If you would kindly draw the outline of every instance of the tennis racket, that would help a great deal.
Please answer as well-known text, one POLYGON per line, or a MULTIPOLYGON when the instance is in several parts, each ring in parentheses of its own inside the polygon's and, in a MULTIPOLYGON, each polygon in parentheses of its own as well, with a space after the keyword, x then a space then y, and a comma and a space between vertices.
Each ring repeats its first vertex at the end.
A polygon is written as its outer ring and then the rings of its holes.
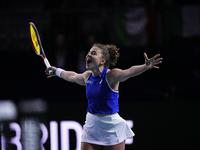
MULTIPOLYGON (((39 34, 36 27, 33 22, 30 22, 29 24, 30 32, 30 36, 32 43, 33 48, 36 54, 42 57, 47 68, 51 66, 44 52, 41 42, 39 34)), ((52 75, 53 73, 53 71, 51 70, 49 70, 49 74, 52 75)))

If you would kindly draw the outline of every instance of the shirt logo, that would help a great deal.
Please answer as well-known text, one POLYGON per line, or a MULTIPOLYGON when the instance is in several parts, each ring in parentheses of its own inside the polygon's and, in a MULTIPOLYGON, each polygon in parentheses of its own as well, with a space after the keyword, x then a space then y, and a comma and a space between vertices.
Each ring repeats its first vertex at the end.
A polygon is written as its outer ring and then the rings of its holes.
POLYGON ((89 80, 85 83, 89 84, 92 84, 92 81, 89 80))

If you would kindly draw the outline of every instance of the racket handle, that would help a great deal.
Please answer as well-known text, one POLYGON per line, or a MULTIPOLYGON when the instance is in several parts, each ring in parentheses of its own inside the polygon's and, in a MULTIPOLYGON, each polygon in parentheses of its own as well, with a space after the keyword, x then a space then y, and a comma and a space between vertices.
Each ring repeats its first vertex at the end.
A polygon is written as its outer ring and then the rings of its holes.
MULTIPOLYGON (((47 68, 50 67, 51 67, 51 66, 47 58, 44 58, 44 62, 47 68)), ((52 75, 53 75, 53 71, 51 70, 49 70, 49 74, 52 75)))

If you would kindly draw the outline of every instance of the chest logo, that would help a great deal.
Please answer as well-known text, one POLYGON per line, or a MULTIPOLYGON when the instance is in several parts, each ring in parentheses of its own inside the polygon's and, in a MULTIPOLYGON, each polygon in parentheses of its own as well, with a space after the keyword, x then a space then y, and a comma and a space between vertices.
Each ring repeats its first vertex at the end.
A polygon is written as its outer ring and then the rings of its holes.
POLYGON ((85 83, 89 84, 92 84, 92 81, 89 80, 85 83))

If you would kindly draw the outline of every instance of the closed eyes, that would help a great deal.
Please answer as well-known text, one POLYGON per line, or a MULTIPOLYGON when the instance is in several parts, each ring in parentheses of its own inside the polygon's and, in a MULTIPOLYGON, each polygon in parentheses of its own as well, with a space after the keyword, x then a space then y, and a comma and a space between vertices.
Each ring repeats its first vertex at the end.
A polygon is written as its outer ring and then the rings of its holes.
POLYGON ((97 52, 95 51, 89 51, 88 55, 90 53, 92 55, 97 55, 97 52))

